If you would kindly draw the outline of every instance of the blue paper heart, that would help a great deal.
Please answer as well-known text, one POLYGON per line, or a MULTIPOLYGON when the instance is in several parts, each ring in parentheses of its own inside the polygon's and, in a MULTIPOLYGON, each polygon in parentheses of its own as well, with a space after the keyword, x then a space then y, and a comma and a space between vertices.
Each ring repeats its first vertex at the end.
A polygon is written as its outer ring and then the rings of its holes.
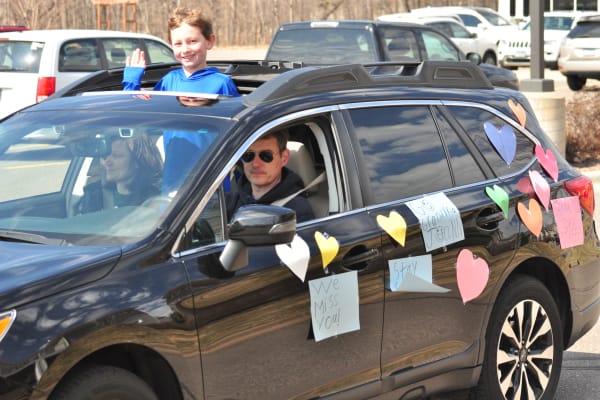
POLYGON ((485 122, 484 127, 487 137, 500 155, 509 166, 512 161, 516 153, 516 137, 514 131, 509 125, 504 125, 499 131, 491 122, 485 122))

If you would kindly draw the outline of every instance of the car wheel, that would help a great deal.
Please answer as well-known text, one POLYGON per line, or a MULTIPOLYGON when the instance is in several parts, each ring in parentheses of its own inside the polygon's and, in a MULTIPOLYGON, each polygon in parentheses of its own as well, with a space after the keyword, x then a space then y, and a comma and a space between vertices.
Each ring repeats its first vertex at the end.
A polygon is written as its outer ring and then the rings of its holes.
POLYGON ((67 380, 61 383, 49 398, 51 400, 128 400, 132 399, 141 400, 158 400, 158 398, 150 386, 135 374, 121 368, 109 366, 94 365, 83 369, 68 377, 67 380))
POLYGON ((562 327, 556 303, 547 289, 539 280, 525 275, 518 275, 505 286, 495 304, 487 329, 485 356, 480 382, 475 392, 475 399, 538 400, 550 400, 554 398, 560 375, 563 353, 562 344, 563 338, 562 327))
POLYGON ((497 65, 497 59, 494 53, 492 52, 488 52, 484 54, 482 62, 488 64, 497 65))
POLYGON ((574 91, 578 91, 578 90, 582 89, 586 82, 586 78, 582 78, 578 76, 574 76, 570 75, 568 76, 567 77, 567 83, 570 89, 574 91))

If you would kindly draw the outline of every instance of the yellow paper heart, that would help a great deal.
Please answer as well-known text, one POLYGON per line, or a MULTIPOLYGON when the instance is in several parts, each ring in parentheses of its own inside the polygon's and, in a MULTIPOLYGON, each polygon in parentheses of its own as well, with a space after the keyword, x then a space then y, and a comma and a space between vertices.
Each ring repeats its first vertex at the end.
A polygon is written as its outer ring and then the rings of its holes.
POLYGON ((320 250, 322 256, 323 268, 324 269, 331 263, 338 253, 339 249, 339 244, 336 238, 332 236, 326 236, 317 230, 314 235, 315 240, 320 250))
POLYGON ((406 229, 406 222, 402 216, 395 211, 391 211, 388 218, 384 215, 377 215, 377 221, 380 227, 387 233, 397 242, 401 245, 405 247, 406 229))

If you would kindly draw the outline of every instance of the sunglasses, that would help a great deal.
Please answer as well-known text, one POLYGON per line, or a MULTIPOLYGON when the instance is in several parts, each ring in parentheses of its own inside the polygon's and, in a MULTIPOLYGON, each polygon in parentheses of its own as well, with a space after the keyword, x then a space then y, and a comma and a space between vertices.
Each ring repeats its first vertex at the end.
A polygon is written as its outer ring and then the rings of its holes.
MULTIPOLYGON (((270 150, 263 150, 258 153, 258 156, 263 162, 268 163, 272 162, 274 158, 274 153, 270 150)), ((248 151, 243 154, 241 158, 244 163, 249 163, 253 161, 255 157, 256 153, 256 152, 252 151, 248 151)))

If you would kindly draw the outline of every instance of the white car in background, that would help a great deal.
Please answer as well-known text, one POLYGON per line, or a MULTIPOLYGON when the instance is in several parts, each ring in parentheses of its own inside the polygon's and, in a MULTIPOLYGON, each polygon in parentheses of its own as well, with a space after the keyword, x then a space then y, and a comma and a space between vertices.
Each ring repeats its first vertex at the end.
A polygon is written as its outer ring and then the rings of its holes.
POLYGON ((147 64, 176 62, 170 45, 156 36, 138 33, 100 30, 27 30, 19 32, 0 33, 0 119, 27 106, 40 102, 56 91, 90 73, 100 70, 124 66, 127 55, 137 48, 144 50, 147 64))
MULTIPOLYGON (((544 62, 546 67, 557 70, 560 44, 582 16, 597 13, 588 12, 556 11, 544 12, 544 29, 543 33, 544 43, 544 62)), ((500 41, 498 47, 499 61, 499 65, 505 68, 512 69, 529 66, 531 57, 531 21, 528 19, 521 29, 500 41)))
POLYGON ((435 28, 444 34, 449 38, 467 55, 473 53, 479 54, 483 63, 497 65, 497 56, 496 45, 494 41, 487 37, 480 37, 475 33, 470 32, 463 24, 458 16, 436 17, 428 17, 426 16, 420 17, 410 13, 400 13, 396 14, 389 14, 378 17, 378 20, 392 22, 409 22, 423 24, 435 28))
POLYGON ((483 7, 449 6, 442 6, 440 7, 430 7, 418 8, 411 10, 411 13, 420 16, 458 16, 469 31, 478 35, 478 38, 486 38, 494 42, 496 45, 510 33, 518 31, 518 26, 491 8, 483 7))

